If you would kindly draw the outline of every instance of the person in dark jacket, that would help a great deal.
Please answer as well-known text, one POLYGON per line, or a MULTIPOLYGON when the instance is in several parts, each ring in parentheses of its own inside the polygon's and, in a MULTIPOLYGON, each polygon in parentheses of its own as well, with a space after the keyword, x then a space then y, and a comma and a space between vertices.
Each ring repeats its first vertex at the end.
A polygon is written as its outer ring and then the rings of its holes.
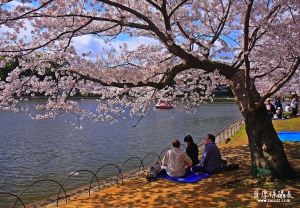
POLYGON ((221 154, 219 149, 215 143, 215 136, 211 134, 207 134, 205 141, 205 147, 204 152, 201 159, 200 163, 191 167, 194 172, 199 172, 213 174, 218 172, 221 171, 221 154))
POLYGON ((281 101, 281 97, 280 96, 276 96, 274 101, 274 105, 277 110, 279 106, 282 110, 283 109, 281 101))
POLYGON ((187 155, 191 158, 193 163, 192 165, 195 165, 199 163, 199 159, 198 158, 199 152, 198 147, 194 142, 192 136, 188 135, 184 137, 184 142, 185 142, 187 146, 186 151, 187 155))
POLYGON ((276 110, 276 114, 273 116, 276 118, 282 118, 284 116, 283 111, 283 107, 281 102, 281 98, 280 96, 276 96, 274 101, 274 105, 276 110), (279 113, 278 110, 281 110, 279 113))

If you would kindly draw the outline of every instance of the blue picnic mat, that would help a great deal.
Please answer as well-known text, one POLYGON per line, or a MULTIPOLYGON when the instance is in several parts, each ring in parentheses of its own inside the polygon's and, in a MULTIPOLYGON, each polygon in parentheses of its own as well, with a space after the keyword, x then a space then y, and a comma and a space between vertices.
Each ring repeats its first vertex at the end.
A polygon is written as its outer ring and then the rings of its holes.
POLYGON ((300 141, 300 132, 278 132, 278 137, 279 137, 281 141, 300 141))
POLYGON ((192 171, 189 170, 183 177, 179 178, 171 177, 169 176, 165 173, 159 175, 158 178, 165 178, 169 180, 185 183, 196 183, 205 178, 212 176, 212 174, 202 173, 196 173, 192 171))

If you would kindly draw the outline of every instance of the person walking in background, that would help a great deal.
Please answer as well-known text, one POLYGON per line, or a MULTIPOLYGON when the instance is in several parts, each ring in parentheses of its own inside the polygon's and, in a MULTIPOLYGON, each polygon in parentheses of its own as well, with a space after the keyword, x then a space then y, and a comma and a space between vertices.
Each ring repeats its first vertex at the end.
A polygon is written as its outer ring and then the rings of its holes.
POLYGON ((206 138, 205 139, 205 147, 204 152, 201 159, 200 163, 192 167, 192 170, 195 172, 199 172, 213 174, 218 172, 221 171, 221 154, 219 149, 215 143, 215 136, 211 134, 207 134, 206 138))
POLYGON ((291 104, 292 112, 290 116, 290 117, 294 118, 292 117, 296 117, 297 113, 298 105, 299 100, 298 102, 298 95, 296 94, 294 94, 292 99, 291 104))
POLYGON ((185 142, 187 146, 186 151, 187 154, 191 159, 193 163, 192 165, 195 165, 199 163, 198 154, 199 156, 199 150, 197 145, 195 144, 191 135, 188 135, 184 137, 184 142, 185 142))
POLYGON ((189 168, 192 166, 192 161, 190 157, 182 150, 180 148, 180 142, 179 140, 175 140, 172 142, 173 148, 166 152, 166 153, 162 161, 162 163, 164 166, 168 166, 166 168, 166 173, 171 177, 181 177, 185 175, 187 169, 186 168, 186 167, 189 168))

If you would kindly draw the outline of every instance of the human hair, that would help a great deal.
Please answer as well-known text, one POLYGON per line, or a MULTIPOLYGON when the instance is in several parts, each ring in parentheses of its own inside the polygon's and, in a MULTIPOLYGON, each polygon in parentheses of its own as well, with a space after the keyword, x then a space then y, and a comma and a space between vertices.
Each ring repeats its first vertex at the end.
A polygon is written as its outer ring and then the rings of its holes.
POLYGON ((188 135, 184 137, 184 142, 188 142, 192 143, 193 141, 193 139, 191 135, 188 135))
POLYGON ((211 134, 207 134, 208 139, 209 139, 213 142, 215 142, 215 136, 211 134))
POLYGON ((179 149, 180 145, 180 141, 178 140, 174 140, 172 143, 173 147, 178 147, 179 149))

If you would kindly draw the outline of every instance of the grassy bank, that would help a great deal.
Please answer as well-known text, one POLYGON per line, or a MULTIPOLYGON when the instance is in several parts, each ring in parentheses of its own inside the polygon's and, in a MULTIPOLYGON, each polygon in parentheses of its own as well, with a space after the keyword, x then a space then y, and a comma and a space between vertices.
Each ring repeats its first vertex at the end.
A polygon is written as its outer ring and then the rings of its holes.
MULTIPOLYGON (((94 192, 90 196, 87 194, 81 194, 70 198, 67 204, 63 201, 59 203, 59 208, 69 208, 78 207, 82 208, 115 207, 194 207, 300 207, 300 157, 299 153, 300 147, 300 143, 294 142, 284 142, 284 146, 288 159, 295 171, 295 177, 289 180, 280 180, 271 177, 267 178, 254 178, 249 175, 251 162, 247 137, 244 127, 232 136, 230 142, 219 145, 222 155, 231 163, 238 163, 240 168, 236 170, 218 173, 195 184, 188 184, 175 182, 164 179, 159 179, 153 182, 147 182, 144 177, 133 179, 124 180, 123 185, 105 188, 94 192), (272 198, 269 194, 280 193, 289 194, 285 201, 277 202, 278 198, 272 198), (267 194, 267 199, 274 201, 272 202, 258 202, 264 192, 267 194)), ((277 120, 273 121, 276 131, 300 131, 300 117, 287 120, 277 120)), ((53 204, 46 207, 57 207, 53 204)))

